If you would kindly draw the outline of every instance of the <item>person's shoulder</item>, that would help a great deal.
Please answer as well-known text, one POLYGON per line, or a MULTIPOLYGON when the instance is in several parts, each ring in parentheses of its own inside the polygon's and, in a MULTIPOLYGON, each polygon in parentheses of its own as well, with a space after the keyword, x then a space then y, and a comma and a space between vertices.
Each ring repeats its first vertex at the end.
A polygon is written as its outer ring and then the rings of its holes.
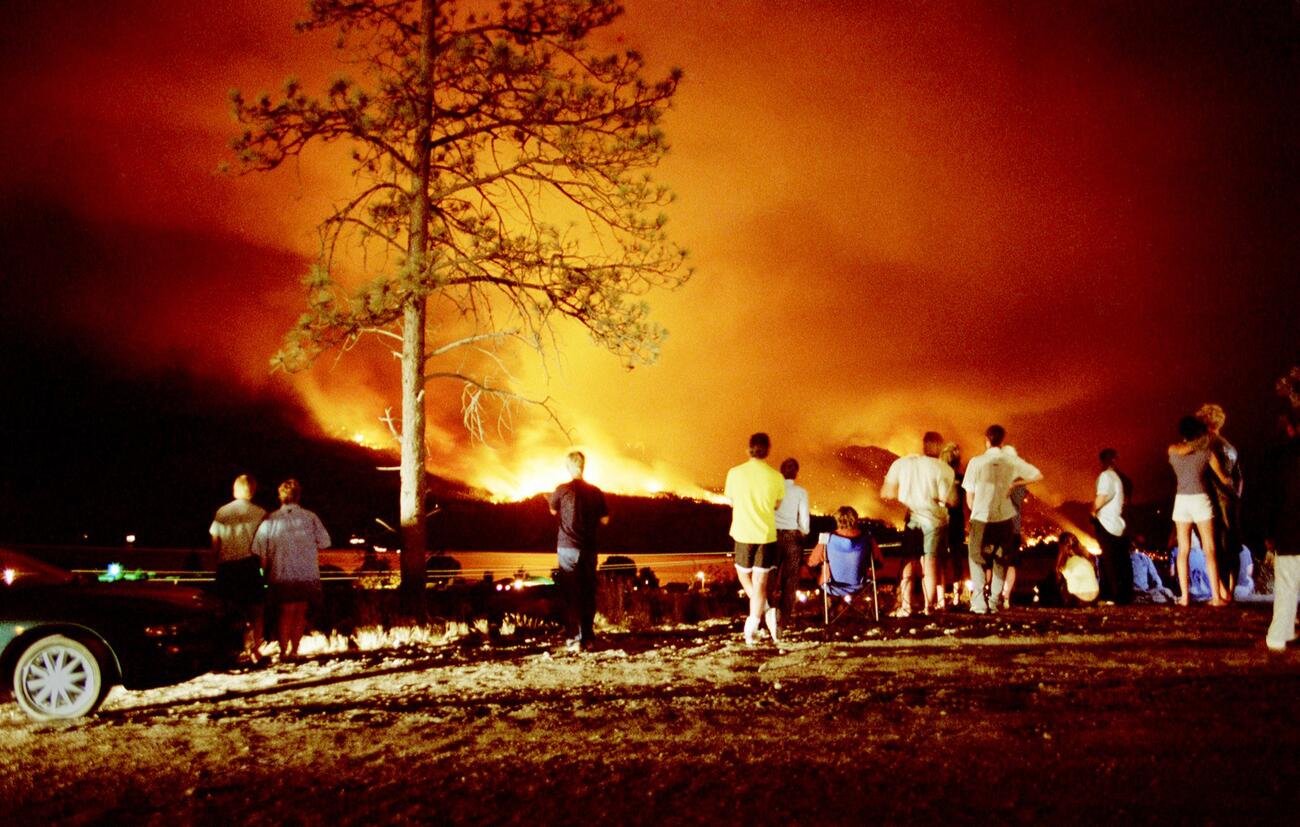
POLYGON ((947 472, 956 476, 952 468, 937 457, 927 456, 921 456, 920 461, 926 467, 940 473, 947 472))

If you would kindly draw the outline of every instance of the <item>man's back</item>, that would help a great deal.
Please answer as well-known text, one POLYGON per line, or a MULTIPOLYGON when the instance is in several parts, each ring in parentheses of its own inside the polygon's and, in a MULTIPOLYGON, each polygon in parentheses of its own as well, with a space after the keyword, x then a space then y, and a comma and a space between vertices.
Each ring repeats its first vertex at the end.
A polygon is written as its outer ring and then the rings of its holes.
POLYGON ((784 477, 761 459, 751 459, 746 462, 732 468, 728 471, 724 493, 732 506, 731 537, 738 542, 762 544, 774 542, 776 538, 775 509, 785 493, 784 477))
POLYGON ((254 550, 265 556, 269 578, 272 582, 311 581, 320 579, 316 551, 331 544, 328 534, 316 513, 290 502, 268 515, 259 528, 255 537, 254 550))
POLYGON ((258 527, 267 514, 264 509, 248 500, 237 498, 218 509, 210 528, 210 534, 219 541, 219 562, 228 562, 238 560, 248 556, 251 552, 253 538, 258 527))
POLYGON ((985 453, 971 459, 964 478, 963 487, 972 494, 971 519, 982 522, 1000 522, 1015 519, 1016 511, 1010 497, 1011 485, 1017 478, 1032 482, 1042 478, 1038 469, 1023 460, 997 447, 987 449, 985 453))
POLYGON ((596 546, 596 533, 602 519, 608 513, 603 491, 580 478, 561 484, 548 498, 549 507, 558 515, 557 547, 587 550, 594 550, 596 546))
POLYGON ((955 473, 951 467, 934 457, 915 454, 900 458, 891 465, 886 476, 886 482, 896 484, 898 501, 907 506, 915 517, 934 526, 946 524, 948 520, 947 504, 955 482, 955 473))

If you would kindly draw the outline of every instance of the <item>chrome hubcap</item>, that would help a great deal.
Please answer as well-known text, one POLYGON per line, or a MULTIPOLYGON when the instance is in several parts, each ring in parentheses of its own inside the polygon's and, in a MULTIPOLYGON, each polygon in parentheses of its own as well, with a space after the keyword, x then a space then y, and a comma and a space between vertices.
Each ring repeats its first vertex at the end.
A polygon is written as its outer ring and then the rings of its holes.
POLYGON ((36 706, 54 714, 77 705, 90 689, 91 678, 88 666, 81 654, 64 646, 53 646, 43 651, 27 667, 23 681, 26 694, 36 706))

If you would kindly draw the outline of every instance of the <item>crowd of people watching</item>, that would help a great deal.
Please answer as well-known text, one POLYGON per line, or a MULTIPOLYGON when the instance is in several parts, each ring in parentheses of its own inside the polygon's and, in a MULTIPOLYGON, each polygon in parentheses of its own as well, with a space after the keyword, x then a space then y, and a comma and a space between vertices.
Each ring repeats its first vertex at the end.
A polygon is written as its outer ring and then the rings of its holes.
MULTIPOLYGON (((1121 605, 1136 602, 1223 605, 1252 596, 1254 557, 1243 542, 1242 515, 1243 476, 1238 451, 1221 433, 1226 416, 1220 405, 1208 404, 1177 422, 1178 440, 1167 448, 1168 461, 1177 486, 1172 511, 1174 541, 1169 581, 1162 577, 1152 557, 1131 543, 1123 512, 1132 487, 1118 467, 1118 451, 1103 448, 1091 512, 1097 550, 1091 553, 1080 536, 1067 530, 1058 536, 1055 576, 1041 602, 1075 607, 1101 601, 1121 605)), ((898 502, 906 509, 901 546, 902 561, 892 616, 929 615, 968 600, 971 614, 996 614, 1010 607, 1022 552, 1021 516, 1028 486, 1040 482, 1044 475, 1006 442, 1006 430, 996 423, 984 431, 984 451, 971 459, 962 472, 960 448, 933 431, 923 434, 921 452, 900 457, 889 467, 880 490, 882 500, 898 502)), ((794 458, 785 459, 779 473, 765 462, 772 445, 767 433, 755 433, 749 440, 749 460, 730 469, 724 493, 732 508, 731 533, 737 576, 750 606, 743 629, 745 643, 755 645, 763 630, 776 642, 793 607, 791 587, 803 565, 808 524, 808 493, 795 482, 800 467, 794 458)), ((1295 638, 1299 543, 1295 524, 1300 513, 1300 472, 1297 468, 1297 418, 1294 411, 1285 421, 1286 436, 1262 495, 1273 501, 1263 509, 1267 550, 1276 556, 1274 619, 1266 640, 1270 650, 1279 651, 1295 638)), ((838 509, 836 532, 821 535, 807 563, 816 566, 826 560, 825 544, 859 537, 860 528, 841 525, 851 508, 838 509)))

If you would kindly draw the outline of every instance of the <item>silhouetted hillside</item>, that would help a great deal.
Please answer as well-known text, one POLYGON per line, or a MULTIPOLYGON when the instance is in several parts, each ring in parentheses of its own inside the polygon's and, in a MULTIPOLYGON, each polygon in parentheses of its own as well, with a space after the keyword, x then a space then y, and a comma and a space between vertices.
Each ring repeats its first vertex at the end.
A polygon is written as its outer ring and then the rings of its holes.
MULTIPOLYGON (((255 500, 269 508, 275 505, 275 483, 292 475, 304 484, 304 504, 318 511, 338 543, 382 517, 397 519, 397 474, 375 469, 394 464, 392 457, 316 433, 310 416, 288 394, 250 390, 176 370, 132 373, 79 351, 73 344, 35 346, 12 340, 6 343, 0 378, 7 392, 0 416, 6 447, 0 478, 0 541, 120 545, 129 532, 140 546, 199 546, 207 544, 207 530, 214 508, 229 500, 231 482, 238 473, 252 473, 262 483, 255 500)), ((432 477, 434 496, 469 496, 471 488, 432 477)))

